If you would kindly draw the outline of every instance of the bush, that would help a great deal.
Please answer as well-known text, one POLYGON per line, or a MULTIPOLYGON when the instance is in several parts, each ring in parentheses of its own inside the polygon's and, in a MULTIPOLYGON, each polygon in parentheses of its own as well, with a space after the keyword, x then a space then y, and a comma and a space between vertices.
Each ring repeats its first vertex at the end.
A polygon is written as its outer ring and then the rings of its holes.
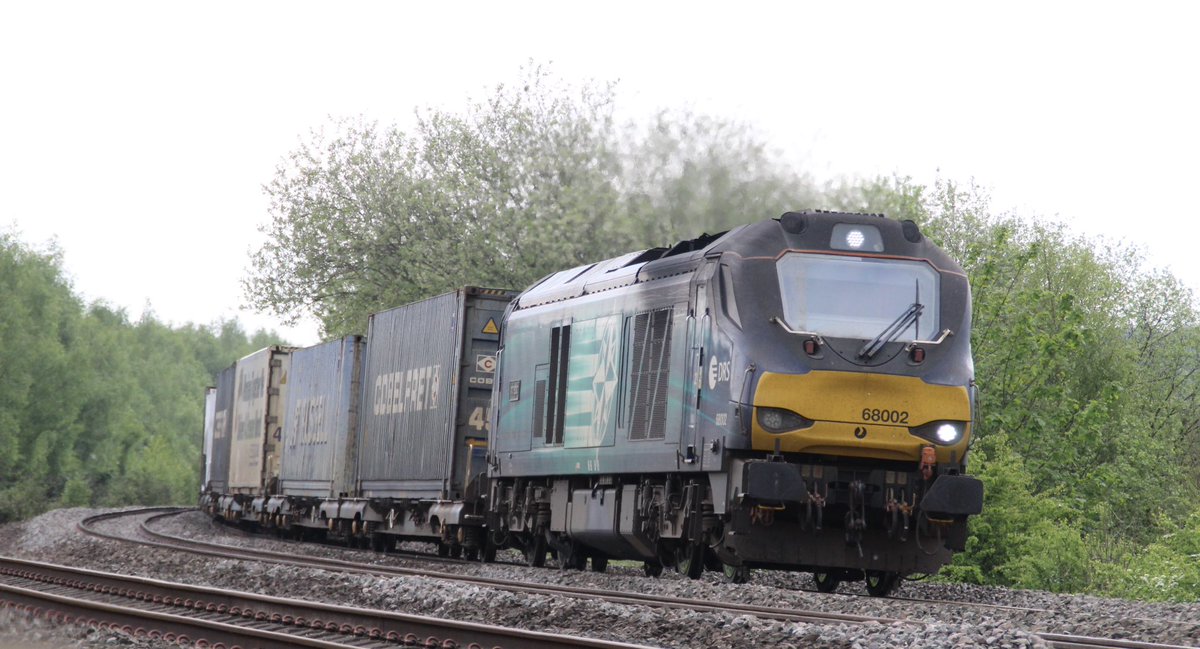
POLYGON ((84 507, 92 504, 92 490, 90 485, 86 479, 80 476, 73 476, 67 480, 59 504, 60 507, 84 507))
POLYGON ((1017 587, 1046 590, 1057 592, 1083 592, 1090 586, 1090 557, 1082 536, 1079 530, 1069 525, 1064 525, 1047 520, 1039 520, 1026 532, 1016 536, 1013 556, 1000 569, 1006 582, 1017 587))
POLYGON ((1133 556, 1124 568, 1113 571, 1109 594, 1141 600, 1176 601, 1187 602, 1200 601, 1200 510, 1190 516, 1185 523, 1133 556))
POLYGON ((985 504, 982 514, 971 519, 967 548, 942 573, 948 578, 971 583, 993 585, 1011 585, 1062 592, 1084 590, 1089 584, 1089 554, 1078 525, 1078 516, 1050 493, 1035 493, 1030 475, 1021 456, 1015 453, 1005 433, 996 433, 986 438, 978 440, 972 453, 976 475, 985 485, 985 504))

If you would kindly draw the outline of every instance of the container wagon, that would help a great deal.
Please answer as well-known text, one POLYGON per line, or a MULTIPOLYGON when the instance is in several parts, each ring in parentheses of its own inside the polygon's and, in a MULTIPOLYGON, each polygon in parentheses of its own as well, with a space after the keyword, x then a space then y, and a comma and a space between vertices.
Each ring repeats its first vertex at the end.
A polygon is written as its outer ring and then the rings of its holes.
POLYGON ((294 532, 297 537, 311 536, 327 529, 329 523, 320 516, 323 502, 349 497, 354 492, 356 432, 361 398, 364 339, 360 335, 347 337, 292 352, 290 362, 291 368, 283 411, 279 489, 267 500, 267 509, 273 526, 294 532))
POLYGON ((354 487, 349 497, 324 501, 320 513, 326 527, 352 543, 387 549, 404 540, 436 543, 440 554, 476 556, 481 546, 485 487, 487 434, 500 330, 504 310, 514 293, 502 290, 470 287, 371 315, 365 349, 362 395, 354 446, 357 456, 354 487))
POLYGON ((291 347, 272 346, 244 357, 221 374, 214 402, 214 420, 212 470, 213 478, 204 502, 206 510, 232 521, 248 519, 260 522, 268 522, 267 500, 278 491, 282 426, 282 409, 287 389, 291 347))
POLYGON ((227 494, 230 444, 232 427, 232 412, 236 371, 236 363, 221 371, 217 377, 216 386, 208 389, 206 393, 212 396, 212 411, 205 414, 212 418, 206 421, 204 447, 206 451, 205 463, 206 467, 200 502, 201 508, 214 515, 225 510, 220 505, 220 500, 227 494))

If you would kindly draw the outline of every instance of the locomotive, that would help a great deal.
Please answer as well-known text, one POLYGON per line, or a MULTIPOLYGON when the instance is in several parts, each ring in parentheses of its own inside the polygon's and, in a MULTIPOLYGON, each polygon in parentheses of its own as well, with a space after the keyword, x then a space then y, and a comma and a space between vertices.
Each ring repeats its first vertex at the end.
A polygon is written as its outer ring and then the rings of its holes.
MULTIPOLYGON (((740 581, 752 567, 812 572, 819 590, 832 591, 841 581, 864 580, 871 595, 886 595, 906 574, 935 572, 965 545, 967 518, 982 511, 983 485, 966 472, 975 401, 970 341, 970 288, 963 270, 912 223, 873 215, 793 211, 776 218, 555 273, 520 293, 471 288, 441 297, 455 312, 448 335, 437 336, 436 319, 416 318, 380 337, 373 317, 364 355, 390 354, 401 359, 390 380, 368 370, 339 406, 342 434, 308 433, 307 441, 335 439, 342 483, 324 482, 304 500, 271 475, 265 460, 260 495, 219 493, 209 475, 205 508, 287 530, 309 529, 384 548, 399 540, 432 540, 442 553, 494 558, 496 548, 517 548, 534 567, 553 554, 562 567, 604 570, 610 558, 640 561, 649 576, 671 567, 695 579, 707 567, 740 581), (412 360, 442 354, 445 361, 412 360)), ((282 472, 287 474, 293 446, 281 431, 282 472)), ((399 309, 413 314, 428 308, 428 301, 399 309)))

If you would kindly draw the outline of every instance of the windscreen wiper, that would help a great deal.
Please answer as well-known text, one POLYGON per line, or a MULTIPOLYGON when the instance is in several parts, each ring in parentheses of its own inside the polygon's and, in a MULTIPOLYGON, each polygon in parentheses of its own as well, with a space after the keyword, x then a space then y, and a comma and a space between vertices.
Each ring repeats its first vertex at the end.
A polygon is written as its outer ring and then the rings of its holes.
POLYGON ((879 352, 884 346, 897 338, 902 332, 915 323, 924 309, 924 305, 918 302, 914 302, 893 322, 872 340, 864 345, 858 352, 859 357, 869 359, 879 352))

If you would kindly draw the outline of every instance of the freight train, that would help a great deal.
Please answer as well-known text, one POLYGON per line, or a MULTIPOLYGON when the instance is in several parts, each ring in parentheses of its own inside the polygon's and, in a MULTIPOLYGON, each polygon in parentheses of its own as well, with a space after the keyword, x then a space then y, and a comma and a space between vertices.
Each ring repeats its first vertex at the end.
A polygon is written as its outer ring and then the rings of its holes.
POLYGON ((904 575, 935 572, 965 545, 967 518, 982 511, 983 485, 966 472, 975 401, 970 339, 970 288, 963 270, 909 221, 835 212, 789 212, 780 217, 551 274, 523 292, 470 288, 372 315, 366 339, 351 337, 305 349, 269 348, 241 360, 219 376, 206 408, 204 509, 214 515, 299 536, 324 536, 385 551, 401 541, 429 541, 443 554, 492 561, 498 548, 517 548, 532 567, 554 555, 562 568, 604 570, 610 559, 639 560, 648 576, 670 567, 695 579, 707 567, 740 581, 752 567, 812 572, 818 589, 831 592, 843 581, 864 580, 871 595, 887 595, 904 575))

